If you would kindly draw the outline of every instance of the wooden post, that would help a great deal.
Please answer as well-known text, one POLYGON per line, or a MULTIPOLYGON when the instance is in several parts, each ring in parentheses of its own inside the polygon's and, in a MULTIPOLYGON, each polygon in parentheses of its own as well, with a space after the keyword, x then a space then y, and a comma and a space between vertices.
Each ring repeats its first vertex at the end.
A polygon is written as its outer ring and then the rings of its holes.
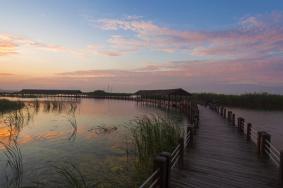
POLYGON ((223 116, 225 120, 226 118, 226 108, 224 108, 224 113, 223 116))
POLYGON ((280 176, 279 179, 282 186, 283 184, 283 150, 281 151, 280 152, 280 160, 279 175, 280 176))
POLYGON ((232 121, 232 111, 229 111, 229 123, 233 122, 232 121))
POLYGON ((241 117, 238 117, 237 120, 237 125, 239 131, 240 129, 241 121, 241 117))
POLYGON ((166 168, 166 174, 167 172, 166 177, 167 175, 166 181, 167 179, 166 186, 167 184, 169 188, 170 176, 170 160, 171 154, 168 152, 162 152, 161 151, 160 156, 165 157, 167 161, 166 164, 167 165, 166 168))
POLYGON ((189 133, 190 137, 190 145, 193 145, 194 135, 194 128, 192 127, 187 127, 187 133, 189 133))
POLYGON ((154 160, 154 169, 160 169, 160 177, 159 182, 160 188, 167 188, 169 187, 168 182, 168 177, 167 177, 169 169, 168 168, 168 161, 166 157, 162 156, 158 155, 160 156, 157 156, 154 160))
POLYGON ((250 141, 251 137, 251 127, 252 127, 251 123, 248 123, 247 126, 247 141, 250 141))
POLYGON ((235 126, 236 124, 236 123, 235 120, 236 122, 235 118, 235 114, 233 112, 232 119, 232 125, 235 126))
POLYGON ((261 147, 261 139, 263 132, 261 131, 258 132, 257 143, 257 151, 258 155, 260 155, 261 147))
POLYGON ((245 119, 243 117, 241 120, 241 125, 240 130, 243 134, 244 133, 244 129, 245 119))
POLYGON ((244 126, 244 120, 245 122, 244 118, 240 117, 239 116, 237 124, 238 128, 238 129, 240 132, 244 132, 244 128, 243 130, 244 126))
POLYGON ((179 141, 180 147, 181 145, 180 150, 180 157, 178 163, 179 163, 179 167, 182 167, 183 165, 184 151, 184 138, 180 138, 179 141))
POLYGON ((264 156, 269 157, 270 147, 270 145, 269 146, 268 142, 270 143, 271 139, 271 135, 265 132, 263 132, 261 138, 261 143, 260 143, 261 145, 260 150, 261 156, 264 156))

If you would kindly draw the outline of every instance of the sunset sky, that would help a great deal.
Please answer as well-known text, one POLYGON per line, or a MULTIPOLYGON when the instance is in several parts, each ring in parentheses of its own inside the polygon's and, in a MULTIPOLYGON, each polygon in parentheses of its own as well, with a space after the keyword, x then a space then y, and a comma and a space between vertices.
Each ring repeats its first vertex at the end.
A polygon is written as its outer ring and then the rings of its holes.
POLYGON ((7 89, 12 90, 26 88, 79 89, 86 91, 111 88, 114 92, 133 91, 140 89, 167 88, 184 88, 192 92, 244 93, 249 92, 258 92, 283 93, 283 0, 217 0, 213 1, 195 0, 171 1, 159 0, 88 0, 0 0, 0 89, 7 89))

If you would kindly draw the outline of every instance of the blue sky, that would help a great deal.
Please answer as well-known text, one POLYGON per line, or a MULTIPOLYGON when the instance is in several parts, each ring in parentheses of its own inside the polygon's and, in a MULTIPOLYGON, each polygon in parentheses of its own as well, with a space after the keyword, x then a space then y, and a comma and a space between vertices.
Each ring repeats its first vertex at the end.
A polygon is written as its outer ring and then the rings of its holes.
POLYGON ((265 91, 279 93, 283 93, 282 73, 283 25, 283 2, 279 0, 250 0, 226 1, 222 0, 208 1, 201 0, 195 1, 136 1, 132 0, 118 1, 80 0, 82 1, 52 0, 41 1, 35 0, 12 0, 8 1, 0 0, 0 66, 0 88, 9 89, 19 89, 24 87, 65 88, 76 88, 84 90, 103 89, 110 84, 118 91, 131 91, 144 88, 156 88, 181 87, 198 92, 203 91, 238 93, 257 91, 261 92, 265 91))

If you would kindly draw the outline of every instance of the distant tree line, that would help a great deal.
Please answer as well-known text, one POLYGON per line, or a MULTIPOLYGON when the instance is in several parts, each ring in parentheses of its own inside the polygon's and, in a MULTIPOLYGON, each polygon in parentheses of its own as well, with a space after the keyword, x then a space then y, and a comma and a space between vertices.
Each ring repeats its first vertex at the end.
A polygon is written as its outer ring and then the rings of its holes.
POLYGON ((192 97, 195 101, 201 104, 215 103, 226 106, 235 107, 254 109, 269 110, 283 110, 283 95, 277 95, 265 93, 254 93, 238 95, 227 95, 223 94, 205 93, 194 93, 192 97))

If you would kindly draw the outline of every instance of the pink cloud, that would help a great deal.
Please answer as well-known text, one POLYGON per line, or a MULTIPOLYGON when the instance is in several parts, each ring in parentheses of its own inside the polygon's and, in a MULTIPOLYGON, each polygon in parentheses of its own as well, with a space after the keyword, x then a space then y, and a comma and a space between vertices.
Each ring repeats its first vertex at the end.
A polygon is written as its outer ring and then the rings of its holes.
POLYGON ((0 56, 11 55, 11 54, 15 54, 17 53, 16 49, 18 45, 9 37, 0 35, 0 56))
POLYGON ((118 54, 123 55, 130 52, 134 52, 143 49, 155 50, 159 51, 168 52, 184 51, 195 56, 236 56, 240 58, 247 57, 255 57, 258 55, 267 55, 276 52, 282 53, 283 49, 283 14, 280 12, 273 12, 269 14, 258 15, 242 18, 239 22, 234 24, 234 26, 224 30, 208 31, 179 30, 160 26, 150 21, 146 21, 141 18, 121 19, 102 19, 91 22, 103 30, 110 30, 114 31, 121 30, 133 32, 135 36, 111 36, 107 41, 105 48, 110 48, 114 51, 123 52, 118 54))
POLYGON ((15 74, 9 73, 1 73, 0 71, 0 77, 2 77, 13 76, 15 74))
POLYGON ((230 60, 222 60, 218 61, 214 60, 202 61, 179 61, 160 64, 150 64, 139 68, 124 70, 115 69, 95 70, 85 70, 59 73, 52 76, 40 77, 32 77, 20 75, 5 76, 1 77, 0 82, 1 87, 9 89, 22 88, 51 88, 80 89, 88 91, 98 89, 106 89, 110 84, 114 91, 134 91, 140 89, 172 88, 181 87, 196 91, 225 91, 227 90, 235 92, 256 91, 267 91, 263 89, 272 88, 272 91, 277 91, 283 94, 283 64, 280 58, 257 58, 230 60))
POLYGON ((59 45, 50 44, 36 41, 30 39, 26 37, 16 36, 17 35, 4 34, 0 34, 0 56, 4 56, 13 54, 17 54, 19 50, 19 48, 26 46, 31 47, 38 49, 51 51, 56 52, 72 52, 72 50, 59 45))

